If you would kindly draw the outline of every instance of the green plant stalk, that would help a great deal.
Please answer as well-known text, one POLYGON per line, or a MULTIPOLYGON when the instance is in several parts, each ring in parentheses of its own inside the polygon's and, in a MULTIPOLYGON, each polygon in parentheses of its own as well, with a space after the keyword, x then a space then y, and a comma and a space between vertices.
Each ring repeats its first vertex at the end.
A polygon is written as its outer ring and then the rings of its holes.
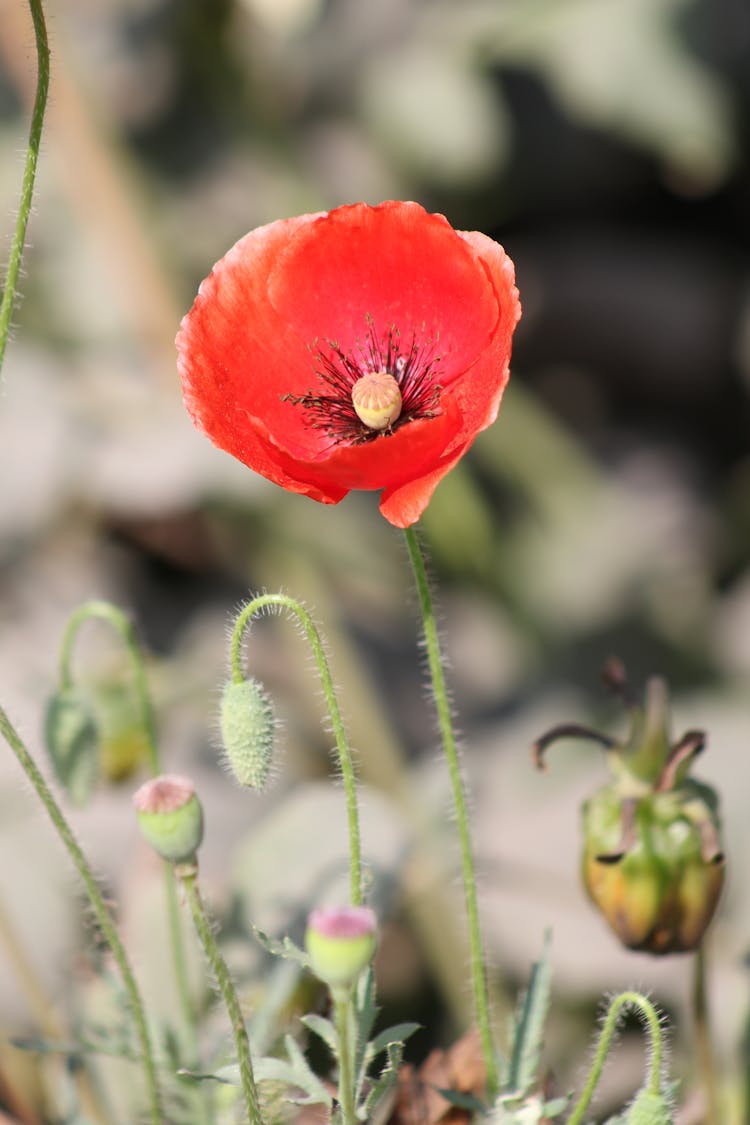
POLYGON ((468 927, 470 962, 475 1013, 480 1035, 486 1074, 488 1100, 492 1102, 497 1094, 499 1085, 498 1072, 491 1025, 487 981, 484 967, 476 880, 466 799, 461 772, 457 740, 455 735, 443 668, 443 662, 429 581, 424 558, 417 536, 413 528, 406 528, 405 536, 419 598, 430 673, 443 749, 449 772, 461 854, 463 883, 468 927))
POLYGON ((695 954, 692 994, 691 998, 696 1052, 699 1070, 702 1078, 706 1099, 706 1114, 705 1125, 720 1125, 718 1089, 718 1084, 714 1054, 711 1039, 706 980, 705 947, 702 942, 695 954))
MULTIPOLYGON (((73 683, 72 667, 74 646, 81 626, 89 620, 101 620, 110 626, 122 640, 130 661, 141 721, 145 732, 149 758, 149 766, 153 776, 157 776, 163 771, 158 745, 156 717, 150 693, 143 654, 137 639, 134 625, 130 618, 116 606, 103 600, 95 600, 83 604, 74 611, 67 622, 61 642, 59 661, 61 686, 69 689, 73 683)), ((177 991, 192 1058, 191 1065, 196 1066, 199 1061, 197 1015, 191 998, 183 936, 179 918, 179 906, 174 876, 171 868, 165 864, 165 886, 168 928, 177 991)))
POLYGON ((353 1022, 352 1018, 353 990, 351 986, 332 990, 339 1047, 339 1056, 338 1097, 341 1113, 342 1125, 357 1125, 354 1082, 354 1058, 356 1045, 353 1039, 353 1022))
POLYGON ((237 995, 228 968, 220 951, 202 901, 197 884, 197 867, 193 864, 176 865, 175 872, 182 883, 191 911, 196 930, 208 960, 229 1016, 235 1043, 242 1087, 249 1119, 252 1125, 264 1125, 254 1078, 247 1030, 237 995))
POLYGON ((229 654, 231 676, 236 684, 244 680, 242 661, 242 643, 245 629, 256 614, 269 607, 277 607, 292 613, 300 623, 309 642, 317 665, 335 741, 344 789, 348 819, 350 887, 352 905, 361 905, 363 901, 361 866, 361 849, 358 804, 356 790, 356 780, 351 751, 337 699, 329 666, 320 634, 311 616, 299 602, 281 593, 259 595, 251 600, 239 614, 232 631, 229 654))
POLYGON ((618 1021, 624 1009, 629 1006, 637 1009, 648 1025, 650 1044, 650 1061, 648 1083, 648 1091, 657 1097, 661 1092, 662 1039, 659 1015, 653 1004, 641 993, 627 991, 618 995, 611 1002, 599 1038, 592 1066, 583 1091, 566 1125, 581 1125, 602 1072, 618 1021))
POLYGON ((2 298, 0 302, 0 371, 2 368, 7 344, 31 207, 49 86, 50 56, 44 12, 41 0, 29 0, 35 35, 38 71, 36 91, 30 126, 27 152, 25 162, 18 216, 11 246, 2 298))
POLYGON ((149 1100, 151 1125, 163 1125, 164 1121, 154 1053, 142 1000, 124 947, 89 864, 83 852, 43 776, 4 710, 0 707, 0 733, 11 748, 45 808, 83 883, 98 925, 111 951, 122 980, 140 1046, 149 1100))

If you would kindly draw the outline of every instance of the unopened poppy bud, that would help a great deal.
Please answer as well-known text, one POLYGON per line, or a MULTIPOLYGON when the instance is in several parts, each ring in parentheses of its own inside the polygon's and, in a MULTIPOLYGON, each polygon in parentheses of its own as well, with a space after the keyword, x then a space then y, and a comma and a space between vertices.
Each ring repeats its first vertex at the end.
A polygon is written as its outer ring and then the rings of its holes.
POLYGON ((673 1117, 670 1107, 663 1095, 642 1089, 628 1111, 625 1121, 625 1125, 672 1125, 673 1117))
POLYGON ((272 761, 275 726, 275 719, 272 701, 261 684, 252 677, 239 682, 231 681, 226 684, 222 694, 220 714, 221 735, 227 761, 239 783, 244 786, 262 790, 267 783, 272 761))
POLYGON ((402 395, 396 378, 386 371, 364 373, 354 384, 351 391, 352 404, 359 419, 370 429, 380 431, 389 428, 399 418, 402 408, 402 395))
POLYGON ((310 914, 305 939, 306 948, 310 958, 310 966, 314 974, 332 988, 349 987, 372 960, 376 944, 376 918, 374 912, 367 907, 351 907, 315 910, 310 914))
POLYGON ((61 688, 48 702, 45 719, 45 740, 52 765, 57 778, 72 802, 78 805, 86 805, 95 787, 99 771, 99 739, 96 721, 87 698, 73 688, 61 688))
POLYGON ((103 777, 110 782, 121 782, 132 776, 149 757, 150 747, 150 736, 145 724, 142 707, 132 685, 121 678, 99 681, 93 687, 93 701, 96 711, 100 738, 99 742, 100 766, 103 777))
POLYGON ((192 782, 185 778, 173 775, 163 775, 145 782, 134 794, 133 800, 140 829, 145 839, 163 859, 173 863, 186 863, 192 861, 203 837, 203 817, 201 805, 192 782))

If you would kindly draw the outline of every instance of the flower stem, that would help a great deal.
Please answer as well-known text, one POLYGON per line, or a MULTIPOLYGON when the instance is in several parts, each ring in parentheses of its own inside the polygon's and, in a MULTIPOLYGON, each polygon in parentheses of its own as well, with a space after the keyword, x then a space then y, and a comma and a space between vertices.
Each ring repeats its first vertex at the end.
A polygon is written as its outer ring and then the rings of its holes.
POLYGON ((49 85, 50 58, 45 19, 42 0, 29 0, 35 35, 38 71, 36 92, 30 126, 18 215, 10 252, 2 299, 0 303, 0 370, 2 369, 18 282, 32 200, 49 85))
POLYGON ((341 1111, 342 1125, 356 1125, 355 1093, 354 1088, 354 1053, 355 1047, 352 1024, 352 1006, 353 1000, 352 987, 332 990, 339 1047, 339 1059, 338 1098, 341 1111))
POLYGON ((415 530, 406 528, 405 536, 419 598, 430 673, 443 749, 448 767, 461 852, 463 881, 468 928, 472 985, 476 1018, 478 1023, 487 1077, 487 1095, 491 1102, 498 1092, 498 1070, 492 1034, 487 983, 483 960, 476 881, 466 799, 460 764, 457 740, 455 735, 443 668, 443 662, 432 598, 423 554, 415 530))
POLYGON ((662 1046, 661 1027, 658 1012, 652 1003, 642 994, 626 990, 611 1001, 599 1038, 592 1066, 584 1089, 566 1125, 581 1125, 597 1084, 601 1075, 617 1024, 624 1007, 635 1007, 639 1013, 647 1021, 650 1043, 650 1061, 647 1088, 650 1094, 659 1095, 661 1091, 662 1046))
POLYGON ((695 1047, 706 1099, 705 1118, 705 1125, 721 1125, 718 1109, 718 1085, 715 1061, 711 1040, 706 981, 706 970, 704 944, 701 944, 695 954, 692 996, 692 1006, 695 1042, 695 1047))
MULTIPOLYGON (((74 611, 68 621, 62 637, 59 661, 61 687, 71 688, 73 680, 72 665, 74 646, 81 626, 88 620, 101 620, 110 626, 119 636, 123 642, 130 661, 142 727, 145 735, 151 773, 154 777, 162 773, 161 756, 159 752, 155 711, 148 686, 145 663, 132 620, 116 606, 103 600, 95 600, 83 604, 74 611)), ((198 1065, 199 1057, 196 1012, 191 998, 183 936, 179 918, 179 906, 173 871, 165 864, 165 887, 168 930, 178 997, 187 1034, 192 1066, 198 1065)))
POLYGON ((182 882, 191 911, 196 930, 202 944, 229 1016, 235 1043, 242 1087, 249 1119, 252 1125, 264 1125, 254 1078, 247 1030, 235 988, 225 961, 220 951, 204 907, 197 884, 197 868, 193 863, 175 866, 175 873, 182 882))
POLYGON ((84 854, 44 778, 23 742, 2 708, 0 708, 0 733, 11 748, 45 808, 83 883, 98 924, 115 960, 124 986, 141 1050, 150 1106, 150 1119, 153 1125, 163 1125, 160 1093, 153 1049, 143 1004, 126 952, 89 864, 84 854))
POLYGON ((230 671, 234 682, 242 682, 244 675, 242 664, 242 642, 245 630, 253 617, 268 607, 278 607, 294 615, 300 623, 309 642, 316 662, 334 735, 345 795, 348 820, 350 880, 350 892, 352 905, 362 905, 361 847, 356 782, 351 750, 342 719, 322 638, 311 616, 299 602, 281 593, 260 595, 254 598, 242 609, 234 625, 230 641, 230 671))

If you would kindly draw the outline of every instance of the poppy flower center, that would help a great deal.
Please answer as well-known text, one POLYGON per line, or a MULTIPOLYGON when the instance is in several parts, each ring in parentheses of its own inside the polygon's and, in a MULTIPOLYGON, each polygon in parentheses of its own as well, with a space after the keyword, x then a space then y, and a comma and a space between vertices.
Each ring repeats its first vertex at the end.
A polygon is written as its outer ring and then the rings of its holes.
POLYGON ((379 371, 365 374, 356 381, 351 390, 352 403, 357 416, 368 428, 378 431, 391 427, 401 414, 402 406, 402 396, 397 380, 388 371, 379 371))
POLYGON ((440 360, 430 339, 419 339, 415 331, 407 348, 402 346, 400 334, 394 326, 381 335, 376 332, 372 323, 368 321, 368 330, 364 341, 357 341, 350 352, 346 352, 333 340, 322 348, 315 346, 313 351, 320 388, 302 395, 286 394, 281 399, 303 409, 311 427, 325 431, 335 444, 360 444, 388 436, 414 419, 434 417, 438 414, 441 388, 437 380, 437 370, 440 360))

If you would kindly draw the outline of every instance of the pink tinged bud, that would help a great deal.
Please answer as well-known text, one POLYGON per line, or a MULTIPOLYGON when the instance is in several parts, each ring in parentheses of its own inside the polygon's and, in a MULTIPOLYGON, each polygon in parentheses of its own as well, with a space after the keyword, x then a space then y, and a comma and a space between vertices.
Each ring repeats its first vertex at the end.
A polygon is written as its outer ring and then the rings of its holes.
POLYGON ((175 863, 185 863, 193 860, 203 836, 203 817, 201 805, 191 781, 182 777, 171 775, 163 775, 145 783, 134 793, 133 800, 140 829, 145 839, 163 859, 175 863))
POLYGON ((305 939, 306 948, 310 958, 310 966, 315 975, 331 987, 350 986, 371 961, 375 950, 377 924, 374 912, 367 907, 345 907, 341 908, 315 910, 310 914, 305 939))

